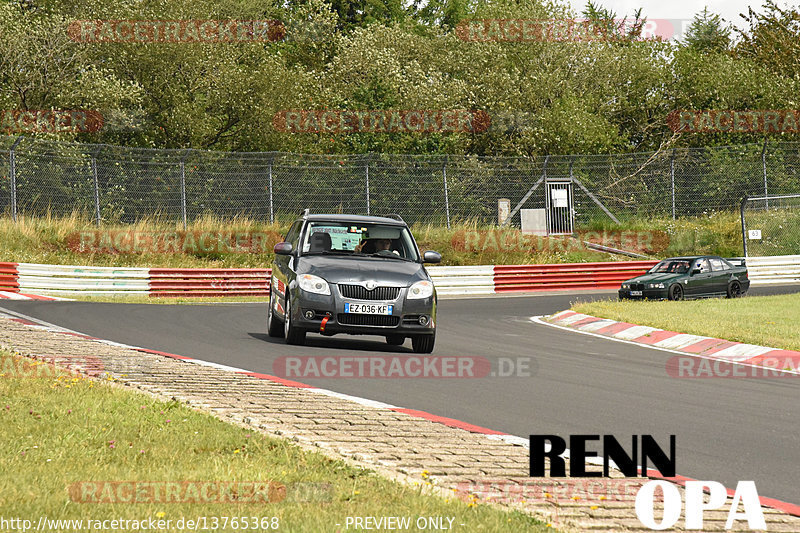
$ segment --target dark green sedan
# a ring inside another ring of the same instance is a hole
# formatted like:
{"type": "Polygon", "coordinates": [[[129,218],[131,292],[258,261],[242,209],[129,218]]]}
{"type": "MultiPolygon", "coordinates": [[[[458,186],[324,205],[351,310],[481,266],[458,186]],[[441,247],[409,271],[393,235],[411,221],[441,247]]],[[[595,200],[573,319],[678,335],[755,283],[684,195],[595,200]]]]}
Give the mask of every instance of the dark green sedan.
{"type": "Polygon", "coordinates": [[[734,298],[744,295],[749,288],[750,282],[744,260],[739,267],[730,261],[716,256],[691,256],[665,259],[657,264],[645,274],[623,282],[619,291],[619,299],[662,299],[677,300],[723,296],[734,298]]]}

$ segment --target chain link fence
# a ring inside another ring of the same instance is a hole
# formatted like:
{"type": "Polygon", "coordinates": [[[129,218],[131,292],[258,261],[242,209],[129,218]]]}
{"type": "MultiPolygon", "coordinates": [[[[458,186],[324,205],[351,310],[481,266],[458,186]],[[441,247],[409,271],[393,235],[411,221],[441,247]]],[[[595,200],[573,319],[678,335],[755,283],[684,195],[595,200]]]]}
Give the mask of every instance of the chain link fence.
{"type": "Polygon", "coordinates": [[[800,255],[800,194],[792,195],[773,195],[742,199],[741,212],[743,240],[745,244],[745,255],[749,257],[763,257],[785,255],[800,255]]]}
{"type": "MultiPolygon", "coordinates": [[[[738,210],[742,197],[800,193],[800,143],[780,142],[609,155],[580,155],[533,157],[422,156],[378,154],[346,155],[318,155],[279,153],[234,153],[192,150],[152,149],[72,143],[22,137],[0,137],[0,209],[10,216],[66,216],[78,211],[97,219],[98,223],[131,223],[148,216],[187,222],[207,214],[224,219],[239,215],[265,221],[289,220],[306,207],[315,212],[370,214],[400,213],[409,223],[448,224],[463,221],[497,224],[498,199],[509,198],[512,207],[543,208],[546,203],[544,186],[530,192],[539,179],[572,182],[575,227],[612,217],[621,221],[638,217],[683,217],[738,210]]],[[[511,223],[519,226],[520,218],[516,210],[511,223]]]]}

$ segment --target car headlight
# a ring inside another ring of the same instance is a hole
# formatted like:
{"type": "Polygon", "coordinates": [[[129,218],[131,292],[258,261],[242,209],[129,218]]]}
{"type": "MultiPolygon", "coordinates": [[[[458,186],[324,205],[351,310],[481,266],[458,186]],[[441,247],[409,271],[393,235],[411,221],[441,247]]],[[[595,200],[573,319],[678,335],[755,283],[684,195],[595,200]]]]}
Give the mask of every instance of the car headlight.
{"type": "Polygon", "coordinates": [[[320,277],[309,274],[305,274],[298,276],[297,280],[299,285],[302,290],[312,293],[326,295],[331,295],[328,283],[320,277]]]}
{"type": "Polygon", "coordinates": [[[407,299],[421,299],[431,297],[433,294],[434,286],[430,281],[425,280],[419,281],[411,285],[408,291],[407,299]]]}
{"type": "Polygon", "coordinates": [[[648,284],[648,288],[653,289],[664,289],[665,287],[663,283],[650,283],[652,284],[648,284]]]}
{"type": "Polygon", "coordinates": [[[621,287],[623,289],[629,289],[630,287],[630,285],[625,283],[623,283],[621,287]]]}

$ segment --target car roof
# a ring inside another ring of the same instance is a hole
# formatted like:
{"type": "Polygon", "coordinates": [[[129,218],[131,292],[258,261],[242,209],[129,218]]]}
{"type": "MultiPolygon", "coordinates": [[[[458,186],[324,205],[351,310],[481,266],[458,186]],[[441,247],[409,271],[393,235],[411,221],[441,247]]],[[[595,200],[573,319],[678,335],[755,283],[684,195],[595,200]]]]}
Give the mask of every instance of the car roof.
{"type": "Polygon", "coordinates": [[[718,256],[710,255],[697,255],[695,256],[686,256],[674,257],[663,259],[666,261],[679,260],[690,261],[705,258],[709,258],[722,259],[718,256]]]}
{"type": "Polygon", "coordinates": [[[405,221],[397,220],[392,218],[373,216],[338,214],[309,214],[304,218],[310,221],[316,221],[358,223],[377,223],[398,226],[406,226],[405,221]]]}

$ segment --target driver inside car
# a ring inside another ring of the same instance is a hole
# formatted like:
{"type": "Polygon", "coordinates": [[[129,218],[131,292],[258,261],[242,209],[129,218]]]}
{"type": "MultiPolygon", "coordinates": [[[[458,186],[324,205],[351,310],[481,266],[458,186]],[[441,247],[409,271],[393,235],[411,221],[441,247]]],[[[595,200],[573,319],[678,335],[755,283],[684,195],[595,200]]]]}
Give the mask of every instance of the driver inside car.
{"type": "Polygon", "coordinates": [[[391,251],[399,256],[399,252],[391,250],[392,244],[392,239],[378,239],[364,239],[355,249],[356,252],[368,254],[377,253],[381,251],[391,251]]]}

